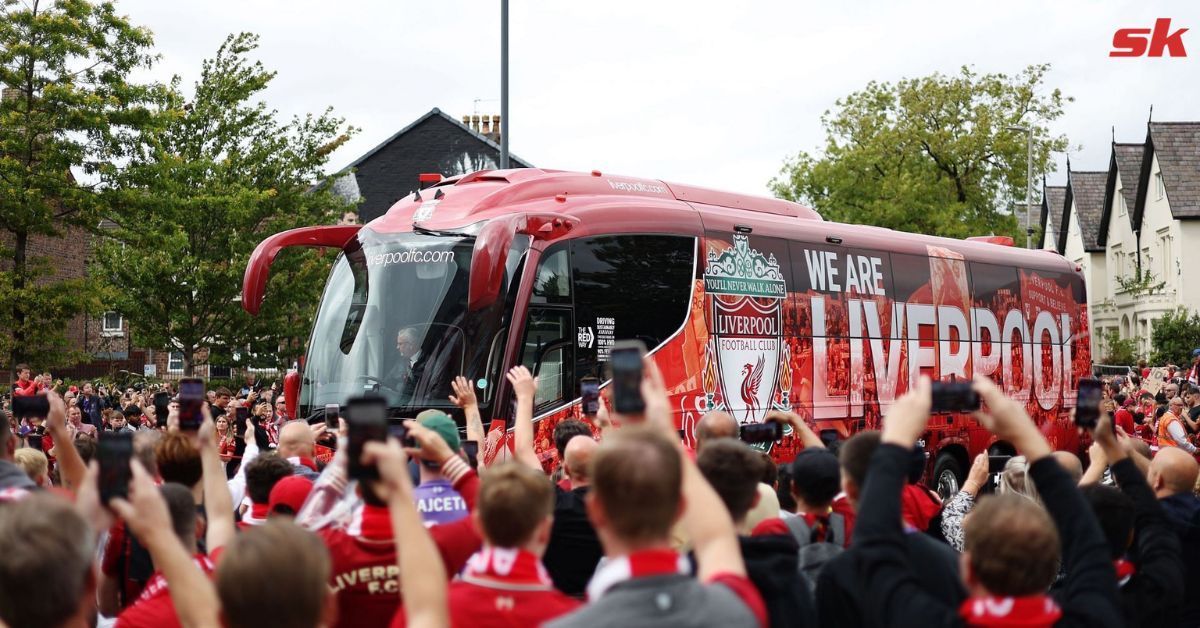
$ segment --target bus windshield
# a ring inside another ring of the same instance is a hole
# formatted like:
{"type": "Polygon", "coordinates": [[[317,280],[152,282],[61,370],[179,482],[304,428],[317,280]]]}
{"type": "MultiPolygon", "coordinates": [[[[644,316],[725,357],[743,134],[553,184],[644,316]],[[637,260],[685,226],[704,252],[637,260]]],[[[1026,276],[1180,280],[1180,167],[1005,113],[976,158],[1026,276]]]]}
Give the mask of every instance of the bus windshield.
{"type": "MultiPolygon", "coordinates": [[[[377,234],[364,227],[339,256],[330,275],[312,333],[302,389],[301,405],[310,413],[326,404],[344,404],[348,397],[370,392],[384,396],[397,415],[410,416],[425,408],[450,406],[451,380],[459,374],[486,382],[489,351],[500,342],[503,303],[470,313],[467,307],[470,268],[474,239],[468,236],[435,236],[410,233],[377,234]]],[[[487,385],[480,393],[481,401],[486,397],[487,385]]]]}

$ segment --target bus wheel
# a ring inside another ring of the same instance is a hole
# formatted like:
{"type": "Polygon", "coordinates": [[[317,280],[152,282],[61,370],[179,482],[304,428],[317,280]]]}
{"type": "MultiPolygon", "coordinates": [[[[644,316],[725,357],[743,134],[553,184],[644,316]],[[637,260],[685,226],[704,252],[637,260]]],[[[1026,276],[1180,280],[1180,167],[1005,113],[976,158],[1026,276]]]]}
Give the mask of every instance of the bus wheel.
{"type": "Polygon", "coordinates": [[[959,492],[963,477],[963,473],[959,462],[950,452],[945,452],[938,457],[935,464],[933,476],[935,484],[934,488],[943,500],[948,500],[959,492]]]}

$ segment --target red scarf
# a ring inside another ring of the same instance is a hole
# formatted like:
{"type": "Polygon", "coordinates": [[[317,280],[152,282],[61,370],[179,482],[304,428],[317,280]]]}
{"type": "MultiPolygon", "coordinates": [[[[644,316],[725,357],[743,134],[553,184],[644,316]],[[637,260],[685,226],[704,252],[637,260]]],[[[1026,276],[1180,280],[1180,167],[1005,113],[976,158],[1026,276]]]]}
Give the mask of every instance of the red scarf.
{"type": "Polygon", "coordinates": [[[553,584],[539,557],[530,552],[517,548],[497,548],[486,546],[470,557],[461,576],[463,581],[477,585],[494,588],[529,590],[552,590],[553,584]]]}
{"type": "Polygon", "coordinates": [[[654,549],[635,552],[628,555],[605,560],[595,573],[587,588],[588,599],[593,601],[598,599],[611,587],[624,581],[637,578],[674,574],[686,574],[689,570],[688,562],[683,556],[671,549],[654,549]]]}
{"type": "Polygon", "coordinates": [[[318,472],[318,468],[313,459],[306,457],[299,456],[295,457],[289,458],[289,462],[295,461],[295,463],[303,466],[315,472],[318,472]]]}
{"type": "Polygon", "coordinates": [[[1051,597],[1046,594],[1020,597],[973,597],[966,600],[959,609],[960,615],[969,627],[1002,626],[1029,628],[1047,628],[1054,625],[1062,615],[1062,611],[1051,597]]]}

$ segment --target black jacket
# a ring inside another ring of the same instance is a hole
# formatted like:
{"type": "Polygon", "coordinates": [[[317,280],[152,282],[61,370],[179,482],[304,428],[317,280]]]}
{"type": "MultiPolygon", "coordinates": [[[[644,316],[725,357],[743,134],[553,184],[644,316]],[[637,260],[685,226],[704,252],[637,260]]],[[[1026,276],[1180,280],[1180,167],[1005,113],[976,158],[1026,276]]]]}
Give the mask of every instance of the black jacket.
{"type": "MultiPolygon", "coordinates": [[[[816,600],[819,624],[823,628],[870,626],[886,626],[889,620],[863,604],[860,549],[851,547],[828,564],[817,579],[816,600]]],[[[907,532],[904,538],[907,563],[912,566],[920,588],[934,597],[957,609],[967,595],[960,578],[958,553],[948,545],[920,532],[907,532]]]]}
{"type": "Polygon", "coordinates": [[[567,491],[555,486],[556,502],[550,540],[543,558],[543,562],[556,588],[570,596],[583,597],[587,586],[603,554],[603,549],[586,512],[585,499],[589,489],[585,487],[567,491]]]}
{"type": "Polygon", "coordinates": [[[798,569],[799,547],[795,538],[788,534],[784,535],[743,536],[739,538],[743,558],[749,576],[765,602],[771,628],[817,626],[813,600],[798,569]]]}
{"type": "Polygon", "coordinates": [[[1179,607],[1184,591],[1184,570],[1180,540],[1170,528],[1165,509],[1158,501],[1133,461],[1126,459],[1112,465],[1111,470],[1122,491],[1132,499],[1135,511],[1136,553],[1134,557],[1136,572],[1121,587],[1121,602],[1126,625],[1131,627],[1150,626],[1160,628],[1179,625],[1179,607]]]}
{"type": "Polygon", "coordinates": [[[1185,592],[1177,626],[1200,627],[1200,499],[1190,493],[1171,496],[1160,500],[1168,515],[1168,523],[1182,544],[1181,554],[1184,566],[1185,592]]]}
{"type": "MultiPolygon", "coordinates": [[[[864,608],[871,608],[892,625],[932,627],[965,625],[957,607],[937,598],[923,590],[906,555],[900,521],[900,496],[911,454],[909,449],[883,443],[874,454],[863,492],[853,541],[861,553],[864,608]]],[[[1063,614],[1056,627],[1122,626],[1114,568],[1109,558],[1108,545],[1088,505],[1063,468],[1050,456],[1032,463],[1028,472],[1058,529],[1062,542],[1063,560],[1068,572],[1062,595],[1057,598],[1063,614]]]]}

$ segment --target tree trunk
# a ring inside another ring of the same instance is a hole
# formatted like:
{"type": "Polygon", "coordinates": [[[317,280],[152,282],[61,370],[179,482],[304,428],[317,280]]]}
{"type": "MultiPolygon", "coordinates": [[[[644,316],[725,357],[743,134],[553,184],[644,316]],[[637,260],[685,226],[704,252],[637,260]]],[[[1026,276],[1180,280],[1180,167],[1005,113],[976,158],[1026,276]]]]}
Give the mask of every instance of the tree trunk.
{"type": "Polygon", "coordinates": [[[183,372],[184,376],[189,378],[194,376],[195,368],[194,360],[195,350],[195,346],[189,346],[184,348],[183,352],[183,359],[184,365],[183,372]]]}
{"type": "MultiPolygon", "coordinates": [[[[12,315],[14,326],[12,336],[12,347],[9,358],[9,367],[15,371],[15,365],[24,361],[25,351],[25,334],[24,327],[26,315],[21,298],[15,298],[12,305],[12,315]]],[[[13,260],[13,288],[15,294],[20,294],[26,285],[28,233],[23,231],[18,231],[14,233],[15,238],[13,260]]]]}

